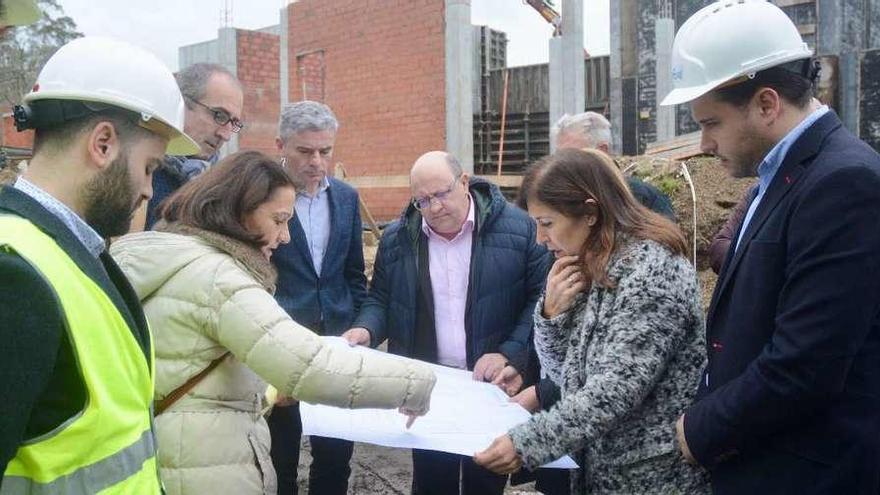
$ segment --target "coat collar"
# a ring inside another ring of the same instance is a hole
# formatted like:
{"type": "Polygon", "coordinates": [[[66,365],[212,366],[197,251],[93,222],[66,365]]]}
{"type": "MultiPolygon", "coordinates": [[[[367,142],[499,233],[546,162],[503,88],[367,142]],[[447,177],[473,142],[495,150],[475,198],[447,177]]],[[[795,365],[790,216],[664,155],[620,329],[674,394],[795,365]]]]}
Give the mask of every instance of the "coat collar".
{"type": "Polygon", "coordinates": [[[261,251],[241,241],[222,234],[175,222],[170,224],[163,221],[156,225],[154,230],[164,232],[196,237],[217,249],[227,254],[243,265],[250,274],[269,292],[274,292],[277,279],[277,272],[274,267],[261,251]]]}
{"type": "MultiPolygon", "coordinates": [[[[477,178],[470,178],[469,190],[473,204],[475,216],[474,234],[479,235],[484,225],[492,222],[506,205],[506,200],[497,186],[483,179],[477,178]]],[[[402,213],[400,220],[402,229],[407,232],[407,236],[413,244],[417,244],[421,232],[422,216],[412,203],[409,203],[402,213]]]]}

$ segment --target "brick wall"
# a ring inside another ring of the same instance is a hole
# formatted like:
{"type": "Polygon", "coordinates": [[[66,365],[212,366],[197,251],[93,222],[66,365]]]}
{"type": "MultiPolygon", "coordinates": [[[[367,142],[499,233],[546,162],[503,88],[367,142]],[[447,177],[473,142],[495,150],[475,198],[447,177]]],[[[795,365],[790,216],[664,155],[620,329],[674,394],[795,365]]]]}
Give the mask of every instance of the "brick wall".
{"type": "MultiPolygon", "coordinates": [[[[445,148],[445,91],[444,0],[416,0],[404,2],[390,2],[386,0],[301,0],[289,5],[288,47],[289,99],[294,102],[303,99],[303,75],[308,98],[315,100],[319,94],[336,113],[341,125],[336,145],[335,160],[344,164],[349,176],[406,176],[413,161],[425,151],[445,148]]],[[[381,221],[396,217],[409,198],[408,187],[380,187],[362,187],[360,192],[374,216],[381,221]]]]}
{"type": "Polygon", "coordinates": [[[0,114],[0,139],[0,146],[4,146],[20,148],[32,148],[33,140],[33,131],[19,132],[15,129],[15,125],[12,115],[8,115],[0,114]]]}
{"type": "Polygon", "coordinates": [[[277,155],[275,140],[280,107],[279,36],[269,33],[237,29],[237,75],[244,88],[244,101],[243,116],[246,126],[239,135],[239,150],[255,149],[273,156],[277,155]]]}

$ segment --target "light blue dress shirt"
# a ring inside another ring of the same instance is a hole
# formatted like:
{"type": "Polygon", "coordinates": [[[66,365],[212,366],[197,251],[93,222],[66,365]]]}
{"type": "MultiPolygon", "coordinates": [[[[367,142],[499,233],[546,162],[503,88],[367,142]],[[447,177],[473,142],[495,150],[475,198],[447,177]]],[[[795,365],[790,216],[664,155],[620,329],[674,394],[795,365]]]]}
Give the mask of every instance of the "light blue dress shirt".
{"type": "Polygon", "coordinates": [[[754,214],[792,145],[800,138],[802,134],[820,118],[830,110],[826,105],[822,105],[803,120],[770,150],[757,169],[759,178],[757,195],[753,200],[744,218],[737,241],[735,249],[738,249],[741,240],[754,214]]]}
{"type": "Polygon", "coordinates": [[[323,258],[326,251],[330,234],[331,222],[328,191],[330,184],[325,176],[314,196],[309,196],[305,191],[297,193],[295,206],[296,214],[305,232],[307,243],[316,273],[320,276],[323,258]]]}

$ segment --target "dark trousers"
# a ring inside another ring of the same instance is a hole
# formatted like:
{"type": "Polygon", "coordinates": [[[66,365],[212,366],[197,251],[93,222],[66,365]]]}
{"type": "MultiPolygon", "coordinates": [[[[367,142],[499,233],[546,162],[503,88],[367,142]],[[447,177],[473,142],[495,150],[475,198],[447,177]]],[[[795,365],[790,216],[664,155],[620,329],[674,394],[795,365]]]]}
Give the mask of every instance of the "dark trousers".
{"type": "Polygon", "coordinates": [[[512,486],[515,486],[535,481],[535,490],[545,495],[570,495],[570,470],[560,469],[541,468],[534,471],[529,471],[525,469],[518,471],[510,476],[510,482],[512,486]]]}
{"type": "MultiPolygon", "coordinates": [[[[299,460],[299,451],[302,428],[298,404],[290,407],[276,407],[268,418],[268,422],[272,439],[271,457],[278,477],[278,495],[297,495],[297,468],[299,460]]],[[[309,493],[316,495],[346,495],[350,473],[350,461],[353,450],[353,442],[331,438],[312,436],[310,442],[313,459],[309,471],[309,493]]]]}
{"type": "Polygon", "coordinates": [[[419,495],[499,495],[503,493],[507,480],[507,475],[497,475],[475,464],[471,457],[441,452],[412,449],[413,472],[412,495],[419,495]],[[461,490],[459,490],[459,480],[461,480],[461,490]]]}

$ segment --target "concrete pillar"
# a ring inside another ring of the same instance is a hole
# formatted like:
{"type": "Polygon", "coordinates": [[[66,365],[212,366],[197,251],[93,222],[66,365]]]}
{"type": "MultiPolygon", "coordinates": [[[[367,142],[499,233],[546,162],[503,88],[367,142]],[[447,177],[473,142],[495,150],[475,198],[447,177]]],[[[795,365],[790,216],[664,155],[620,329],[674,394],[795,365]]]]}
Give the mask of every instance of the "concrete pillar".
{"type": "Polygon", "coordinates": [[[473,105],[472,92],[473,66],[473,31],[471,23],[471,7],[470,0],[445,0],[445,42],[446,144],[446,150],[456,156],[467,173],[473,174],[473,105]]]}
{"type": "Polygon", "coordinates": [[[585,111],[585,70],[583,38],[583,19],[584,15],[583,0],[565,0],[562,4],[561,16],[562,20],[562,36],[550,39],[549,88],[550,105],[549,116],[551,126],[564,114],[575,114],[585,111]]]}
{"type": "Polygon", "coordinates": [[[635,91],[638,69],[636,44],[637,2],[631,1],[611,1],[610,6],[610,85],[609,104],[611,117],[613,152],[619,154],[636,154],[638,134],[637,128],[636,101],[637,96],[635,91]]]}
{"type": "Polygon", "coordinates": [[[859,51],[848,50],[840,53],[838,61],[839,79],[839,109],[841,120],[846,127],[857,136],[860,134],[860,77],[861,63],[859,51]]]}
{"type": "MultiPolygon", "coordinates": [[[[238,75],[237,68],[237,61],[238,57],[237,50],[237,32],[235,28],[225,27],[218,30],[218,63],[226,68],[233,74],[238,75]]],[[[220,159],[239,150],[239,137],[238,133],[233,133],[231,139],[220,149],[219,153],[220,159]]]]}
{"type": "Polygon", "coordinates": [[[864,47],[866,9],[863,0],[816,0],[819,24],[816,51],[820,55],[834,55],[838,57],[839,108],[837,110],[842,121],[849,130],[858,135],[859,131],[859,110],[860,52],[864,47]]]}
{"type": "Polygon", "coordinates": [[[660,18],[655,21],[656,72],[656,95],[657,135],[656,140],[660,142],[672,139],[675,135],[675,106],[661,106],[659,102],[672,90],[671,63],[672,48],[675,32],[675,23],[673,18],[660,18]]]}
{"type": "Polygon", "coordinates": [[[290,6],[288,5],[280,9],[279,21],[280,25],[279,62],[279,70],[280,104],[282,107],[289,102],[289,55],[288,51],[289,29],[289,12],[290,6]]]}

